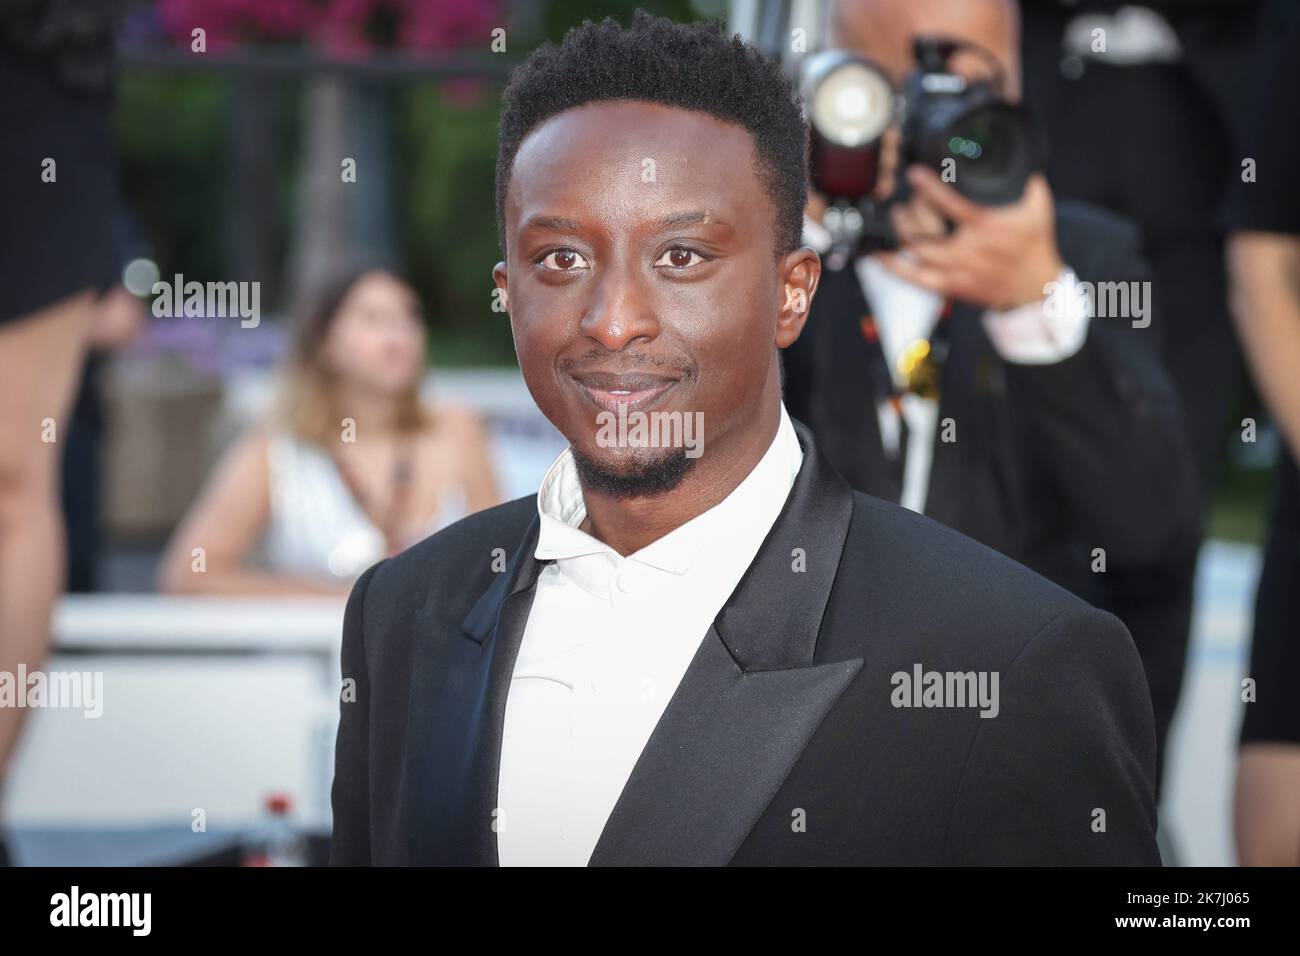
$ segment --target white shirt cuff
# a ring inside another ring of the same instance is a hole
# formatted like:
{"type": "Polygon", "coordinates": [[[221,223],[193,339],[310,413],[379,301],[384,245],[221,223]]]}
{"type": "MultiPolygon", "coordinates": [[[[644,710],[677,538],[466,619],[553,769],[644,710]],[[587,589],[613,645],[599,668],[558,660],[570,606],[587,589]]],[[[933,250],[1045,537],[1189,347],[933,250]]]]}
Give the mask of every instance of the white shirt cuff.
{"type": "Polygon", "coordinates": [[[1054,283],[1048,283],[1042,299],[1004,311],[987,310],[982,317],[985,328],[996,350],[1005,361],[1016,364],[1053,364],[1071,357],[1084,345],[1091,316],[1089,297],[1070,293],[1079,287],[1075,274],[1066,266],[1054,283]]]}

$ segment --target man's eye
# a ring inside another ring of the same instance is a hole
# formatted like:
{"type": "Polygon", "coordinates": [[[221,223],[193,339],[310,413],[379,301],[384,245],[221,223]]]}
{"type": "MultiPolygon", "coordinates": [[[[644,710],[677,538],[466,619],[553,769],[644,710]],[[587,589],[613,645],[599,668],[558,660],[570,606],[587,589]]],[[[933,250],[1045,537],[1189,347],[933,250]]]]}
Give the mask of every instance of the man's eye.
{"type": "Polygon", "coordinates": [[[703,257],[693,250],[682,247],[674,247],[667,250],[656,262],[656,266],[667,266],[672,268],[681,269],[700,264],[704,261],[703,257]]]}
{"type": "Polygon", "coordinates": [[[588,265],[585,259],[575,251],[570,249],[561,249],[550,253],[541,260],[541,264],[545,268],[557,271],[569,271],[584,268],[588,265]]]}

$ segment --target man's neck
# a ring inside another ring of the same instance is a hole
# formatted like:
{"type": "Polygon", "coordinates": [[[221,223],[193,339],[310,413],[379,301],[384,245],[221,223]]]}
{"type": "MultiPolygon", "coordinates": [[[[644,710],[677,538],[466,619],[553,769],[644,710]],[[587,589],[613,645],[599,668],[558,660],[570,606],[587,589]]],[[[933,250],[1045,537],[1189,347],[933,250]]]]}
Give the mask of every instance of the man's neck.
{"type": "Polygon", "coordinates": [[[579,528],[625,556],[640,550],[723,501],[753,470],[775,440],[780,421],[780,403],[770,403],[744,434],[729,436],[725,447],[704,455],[676,487],[661,495],[620,499],[583,488],[586,515],[579,528]]]}

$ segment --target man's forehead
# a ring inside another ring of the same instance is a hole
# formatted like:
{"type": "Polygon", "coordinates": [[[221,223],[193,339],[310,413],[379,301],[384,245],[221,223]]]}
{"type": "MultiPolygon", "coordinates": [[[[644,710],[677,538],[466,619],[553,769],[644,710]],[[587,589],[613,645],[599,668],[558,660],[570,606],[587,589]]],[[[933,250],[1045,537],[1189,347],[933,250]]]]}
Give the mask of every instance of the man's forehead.
{"type": "Polygon", "coordinates": [[[712,218],[726,218],[725,210],[742,197],[747,186],[757,188],[753,138],[744,128],[700,112],[641,101],[600,101],[560,113],[539,124],[525,139],[516,154],[507,195],[507,215],[523,226],[530,217],[565,215],[560,207],[610,210],[611,205],[643,214],[650,208],[660,217],[704,211],[712,218]]]}

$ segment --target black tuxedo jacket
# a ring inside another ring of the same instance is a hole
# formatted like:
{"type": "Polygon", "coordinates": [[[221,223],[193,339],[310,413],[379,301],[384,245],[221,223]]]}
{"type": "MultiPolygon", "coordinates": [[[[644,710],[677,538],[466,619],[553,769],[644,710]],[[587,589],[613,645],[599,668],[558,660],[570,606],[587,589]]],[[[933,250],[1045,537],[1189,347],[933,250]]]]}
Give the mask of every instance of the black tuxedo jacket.
{"type": "MultiPolygon", "coordinates": [[[[594,849],[590,864],[1159,864],[1153,791],[1155,747],[1151,704],[1134,644],[1122,624],[1012,561],[924,517],[854,491],[820,458],[807,427],[795,422],[805,459],[784,508],[749,569],[713,622],[630,775],[594,849]],[[905,706],[895,674],[910,674],[921,671],[998,673],[997,716],[981,717],[979,707],[905,706]]],[[[470,516],[364,573],[349,597],[341,651],[345,689],[336,744],[331,864],[497,865],[494,813],[507,692],[542,563],[533,557],[539,525],[535,495],[470,516]],[[503,571],[493,571],[495,549],[511,555],[503,571]]]]}

